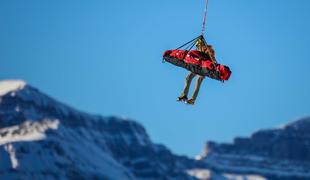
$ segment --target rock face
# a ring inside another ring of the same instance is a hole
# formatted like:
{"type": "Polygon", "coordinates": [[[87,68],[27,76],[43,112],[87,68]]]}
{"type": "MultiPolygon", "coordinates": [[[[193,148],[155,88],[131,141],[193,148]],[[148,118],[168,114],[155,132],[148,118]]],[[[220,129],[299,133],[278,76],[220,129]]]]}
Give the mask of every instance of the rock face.
{"type": "Polygon", "coordinates": [[[310,118],[304,118],[277,129],[261,130],[255,133],[250,138],[235,138],[234,143],[230,144],[220,144],[213,142],[208,142],[202,160],[212,168],[210,169],[218,170],[222,172],[245,173],[251,173],[263,175],[269,179],[310,179],[310,118]]]}
{"type": "Polygon", "coordinates": [[[195,162],[185,157],[175,155],[162,145],[155,144],[151,141],[144,128],[139,124],[130,120],[114,117],[103,117],[96,115],[92,115],[78,111],[55,100],[42,93],[38,90],[21,81],[6,81],[0,83],[0,179],[107,179],[111,180],[142,179],[196,179],[185,172],[187,167],[194,166],[195,162]]]}
{"type": "Polygon", "coordinates": [[[0,179],[91,179],[124,180],[192,180],[196,179],[207,180],[233,180],[237,179],[250,180],[303,180],[310,179],[310,118],[304,118],[277,129],[263,130],[257,132],[248,138],[236,138],[233,144],[221,144],[214,142],[208,142],[204,153],[199,160],[195,160],[173,154],[163,145],[153,143],[143,127],[138,122],[116,117],[104,117],[96,115],[91,115],[72,108],[53,99],[22,81],[1,81],[0,86],[0,179]]]}

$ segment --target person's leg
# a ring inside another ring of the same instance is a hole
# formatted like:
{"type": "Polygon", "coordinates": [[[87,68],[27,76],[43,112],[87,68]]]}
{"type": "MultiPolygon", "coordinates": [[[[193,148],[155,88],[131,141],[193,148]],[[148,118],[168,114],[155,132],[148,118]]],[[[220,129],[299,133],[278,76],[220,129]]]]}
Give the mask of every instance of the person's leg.
{"type": "Polygon", "coordinates": [[[182,96],[187,96],[188,94],[192,79],[197,75],[191,72],[187,75],[187,76],[185,80],[185,84],[184,88],[182,92],[182,96]]]}
{"type": "Polygon", "coordinates": [[[198,95],[200,88],[201,85],[203,81],[204,77],[205,76],[199,76],[196,81],[195,88],[191,99],[189,100],[188,101],[189,104],[194,104],[195,101],[198,95]]]}
{"type": "Polygon", "coordinates": [[[185,85],[181,95],[177,100],[180,101],[186,101],[187,99],[187,97],[189,90],[192,79],[194,78],[196,74],[195,74],[191,72],[187,75],[187,76],[185,80],[185,85]]]}

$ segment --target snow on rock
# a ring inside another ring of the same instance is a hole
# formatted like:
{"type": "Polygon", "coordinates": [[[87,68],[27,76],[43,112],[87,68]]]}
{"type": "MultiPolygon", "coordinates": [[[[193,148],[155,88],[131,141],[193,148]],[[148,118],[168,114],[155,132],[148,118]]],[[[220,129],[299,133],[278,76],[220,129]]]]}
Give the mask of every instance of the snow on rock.
{"type": "Polygon", "coordinates": [[[5,128],[0,129],[0,145],[6,144],[9,143],[27,141],[32,141],[41,140],[45,138],[46,137],[45,132],[49,129],[57,129],[58,127],[59,121],[57,120],[43,120],[39,122],[31,121],[30,120],[23,123],[23,124],[5,128]]]}
{"type": "MultiPolygon", "coordinates": [[[[99,146],[91,140],[84,138],[78,130],[69,129],[63,126],[59,126],[57,121],[50,121],[42,120],[43,123],[39,122],[28,121],[16,127],[4,128],[3,135],[0,139],[10,139],[10,143],[5,144],[0,147],[1,162],[4,165],[0,165],[0,179],[28,179],[32,178],[39,179],[95,179],[130,180],[134,179],[132,174],[114,159],[109,152],[104,150],[102,146],[99,146]],[[6,153],[1,151],[2,146],[6,153]],[[13,136],[15,133],[18,135],[13,136]],[[25,138],[22,137],[24,134],[25,138]]],[[[103,137],[97,136],[98,139],[103,137]]]]}
{"type": "Polygon", "coordinates": [[[12,144],[9,144],[5,145],[4,149],[9,153],[12,166],[13,169],[16,169],[18,165],[18,159],[17,161],[15,150],[12,144]]]}
{"type": "Polygon", "coordinates": [[[240,175],[241,174],[223,173],[217,172],[207,169],[191,169],[193,170],[188,170],[188,173],[193,176],[200,180],[267,180],[267,179],[261,176],[257,175],[246,174],[240,175]]]}
{"type": "Polygon", "coordinates": [[[224,173],[231,172],[239,174],[245,174],[250,173],[264,176],[268,179],[310,179],[310,117],[299,119],[280,128],[268,129],[260,130],[254,133],[249,137],[239,137],[235,138],[233,143],[224,143],[208,142],[205,149],[205,153],[200,156],[199,160],[205,162],[208,167],[224,173]]]}
{"type": "MultiPolygon", "coordinates": [[[[10,92],[19,90],[23,89],[26,85],[26,83],[24,81],[20,80],[8,80],[6,81],[0,81],[0,96],[2,96],[10,92]]],[[[14,95],[13,93],[12,95],[14,95]]]]}
{"type": "Polygon", "coordinates": [[[211,177],[211,170],[207,169],[190,169],[192,170],[188,170],[187,173],[201,180],[209,180],[211,177]]]}
{"type": "Polygon", "coordinates": [[[246,175],[230,174],[224,174],[223,176],[228,180],[267,180],[267,178],[257,175],[246,175]]]}
{"type": "Polygon", "coordinates": [[[287,125],[284,126],[284,129],[289,129],[301,132],[304,132],[310,134],[310,117],[305,117],[301,118],[292,122],[287,124],[287,125]]]}
{"type": "Polygon", "coordinates": [[[54,99],[34,88],[22,81],[1,81],[0,86],[0,179],[98,179],[121,180],[157,180],[161,179],[174,180],[251,180],[289,180],[298,178],[298,180],[310,179],[310,118],[304,118],[276,129],[261,130],[254,133],[251,137],[237,138],[230,144],[221,144],[214,142],[208,142],[204,153],[193,159],[182,156],[175,155],[164,146],[152,142],[143,126],[136,122],[125,118],[113,117],[104,117],[97,115],[93,115],[77,110],[54,99]]]}
{"type": "Polygon", "coordinates": [[[22,85],[26,83],[12,83],[17,85],[15,86],[9,83],[5,87],[6,91],[0,98],[0,179],[98,179],[121,180],[155,180],[159,179],[180,180],[193,180],[197,179],[186,173],[186,168],[195,164],[194,160],[181,156],[174,155],[165,146],[156,144],[152,142],[143,126],[134,121],[123,118],[113,117],[103,117],[82,112],[60,102],[55,100],[29,85],[22,85]]]}

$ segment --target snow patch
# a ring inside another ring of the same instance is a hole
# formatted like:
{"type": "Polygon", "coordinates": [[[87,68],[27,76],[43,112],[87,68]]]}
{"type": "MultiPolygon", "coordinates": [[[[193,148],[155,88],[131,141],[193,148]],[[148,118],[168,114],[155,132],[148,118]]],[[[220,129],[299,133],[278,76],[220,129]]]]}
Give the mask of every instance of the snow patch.
{"type": "Polygon", "coordinates": [[[20,112],[20,107],[18,106],[16,106],[15,109],[16,112],[20,112]]]}
{"type": "MultiPolygon", "coordinates": [[[[23,81],[19,80],[8,80],[6,81],[0,81],[0,96],[2,96],[10,92],[19,90],[23,89],[26,85],[27,84],[23,81]]],[[[13,97],[16,94],[12,94],[13,97]]]]}
{"type": "Polygon", "coordinates": [[[17,161],[15,150],[12,144],[9,144],[5,145],[4,149],[7,151],[10,157],[11,162],[13,170],[14,168],[15,170],[18,166],[18,159],[17,161]]]}
{"type": "Polygon", "coordinates": [[[221,173],[215,172],[211,170],[207,169],[194,169],[186,171],[188,174],[200,180],[267,180],[266,178],[258,175],[246,174],[241,174],[221,173]]]}
{"type": "Polygon", "coordinates": [[[57,129],[59,124],[59,120],[44,120],[39,122],[31,121],[27,121],[23,123],[23,124],[5,128],[0,129],[0,145],[2,145],[15,142],[28,141],[35,141],[45,139],[46,136],[45,133],[48,129],[57,129]]]}
{"type": "MultiPolygon", "coordinates": [[[[278,160],[267,159],[263,157],[250,155],[217,154],[208,155],[204,161],[210,166],[214,168],[223,172],[234,172],[240,174],[245,174],[250,172],[253,174],[264,175],[270,175],[282,177],[295,177],[310,178],[310,174],[308,170],[309,168],[309,164],[285,160],[278,161],[278,160]]],[[[252,175],[251,178],[258,179],[258,177],[252,175]]]]}
{"type": "Polygon", "coordinates": [[[229,174],[224,174],[223,176],[229,180],[267,180],[266,178],[261,176],[255,175],[245,175],[229,174]]]}
{"type": "Polygon", "coordinates": [[[211,178],[211,171],[207,169],[191,169],[193,170],[188,170],[187,173],[192,176],[197,178],[198,179],[203,180],[207,180],[211,178]]]}

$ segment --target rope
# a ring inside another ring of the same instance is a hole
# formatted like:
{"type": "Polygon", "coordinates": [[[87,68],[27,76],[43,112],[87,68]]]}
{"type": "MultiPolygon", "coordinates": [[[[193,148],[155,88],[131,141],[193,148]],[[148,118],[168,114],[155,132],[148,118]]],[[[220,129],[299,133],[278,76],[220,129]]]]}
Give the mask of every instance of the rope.
{"type": "Polygon", "coordinates": [[[201,35],[203,35],[205,30],[206,20],[207,11],[208,5],[208,0],[206,0],[206,6],[204,12],[203,22],[202,27],[201,35]]]}
{"type": "Polygon", "coordinates": [[[206,23],[206,19],[208,4],[208,0],[206,0],[206,5],[205,7],[203,20],[202,27],[201,35],[195,38],[179,47],[176,49],[179,49],[187,45],[188,45],[186,49],[190,47],[190,49],[193,47],[198,38],[202,38],[202,39],[207,46],[207,43],[205,39],[204,40],[203,36],[205,29],[206,23]],[[191,44],[192,43],[194,44],[191,44]]]}
{"type": "Polygon", "coordinates": [[[200,36],[197,37],[188,42],[177,48],[178,49],[179,49],[193,42],[193,41],[197,42],[196,41],[200,36]]]}
{"type": "Polygon", "coordinates": [[[197,41],[193,42],[191,46],[190,46],[188,50],[190,51],[196,43],[196,42],[197,41]]]}

